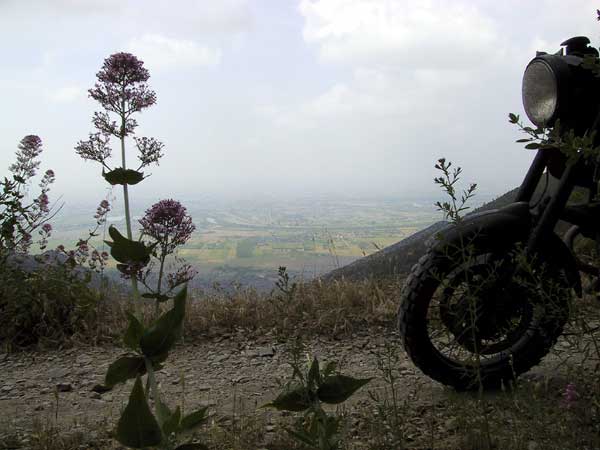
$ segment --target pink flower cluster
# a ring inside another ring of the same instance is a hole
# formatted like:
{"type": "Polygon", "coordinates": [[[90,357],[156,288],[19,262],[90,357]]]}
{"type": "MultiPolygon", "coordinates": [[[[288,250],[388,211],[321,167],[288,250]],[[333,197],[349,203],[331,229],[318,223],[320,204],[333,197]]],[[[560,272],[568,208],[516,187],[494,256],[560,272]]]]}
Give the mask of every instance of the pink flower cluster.
{"type": "Polygon", "coordinates": [[[34,176],[35,176],[37,168],[39,167],[40,163],[36,158],[42,153],[42,141],[37,135],[27,135],[20,141],[16,155],[16,163],[12,164],[8,169],[14,174],[23,178],[26,180],[34,176]]]}
{"type": "Polygon", "coordinates": [[[103,224],[106,220],[106,217],[108,213],[111,209],[108,200],[104,199],[106,200],[102,200],[97,208],[96,212],[93,217],[97,220],[97,224],[99,225],[103,224]]]}
{"type": "Polygon", "coordinates": [[[153,138],[142,137],[140,138],[134,137],[134,140],[138,149],[139,153],[138,159],[142,162],[138,170],[147,165],[154,163],[158,163],[159,159],[164,155],[161,152],[164,146],[163,143],[153,138]]]}
{"type": "Polygon", "coordinates": [[[110,138],[108,134],[98,132],[98,133],[89,133],[89,139],[85,141],[81,140],[78,143],[75,148],[76,153],[84,159],[96,161],[107,167],[105,162],[111,155],[112,151],[109,146],[110,138]]]}
{"type": "Polygon", "coordinates": [[[48,242],[48,238],[50,237],[52,231],[52,227],[50,223],[44,223],[40,229],[39,232],[40,238],[38,242],[40,250],[44,250],[47,246],[48,242]]]}
{"type": "Polygon", "coordinates": [[[575,385],[572,383],[568,383],[563,394],[563,404],[568,408],[572,407],[575,403],[577,399],[578,395],[575,385]]]}
{"type": "Polygon", "coordinates": [[[149,78],[149,72],[143,66],[143,62],[130,53],[121,52],[112,55],[105,60],[101,70],[97,73],[97,77],[100,82],[88,91],[90,96],[97,101],[108,111],[126,115],[139,111],[152,105],[156,102],[155,93],[149,89],[145,83],[149,78]]]}
{"type": "MultiPolygon", "coordinates": [[[[84,159],[99,162],[108,170],[112,170],[107,163],[112,151],[109,145],[111,136],[122,139],[134,133],[139,124],[131,115],[156,103],[156,94],[145,84],[149,77],[149,71],[143,67],[143,62],[130,53],[121,52],[112,55],[107,58],[97,76],[98,81],[89,92],[90,97],[99,102],[105,111],[93,113],[92,123],[98,132],[88,134],[90,138],[78,142],[75,148],[76,153],[84,159]],[[112,120],[110,113],[114,113],[118,116],[118,120],[112,120]]],[[[137,170],[152,163],[157,163],[162,155],[163,144],[153,138],[135,138],[141,164],[137,170]]]]}
{"type": "Polygon", "coordinates": [[[103,270],[107,263],[109,256],[106,251],[99,252],[96,248],[91,249],[87,242],[80,240],[74,250],[66,250],[64,245],[58,245],[57,250],[67,256],[67,263],[73,265],[77,265],[81,266],[86,265],[91,269],[97,271],[103,270]]]}
{"type": "Polygon", "coordinates": [[[35,176],[40,164],[38,158],[42,151],[42,141],[37,135],[27,135],[20,141],[16,155],[16,162],[8,168],[13,174],[12,180],[5,177],[0,183],[0,249],[7,248],[24,253],[28,252],[32,242],[32,234],[37,228],[40,236],[39,244],[42,251],[46,246],[52,227],[48,224],[44,225],[51,211],[48,194],[51,185],[55,180],[55,173],[51,170],[46,170],[39,184],[40,194],[27,205],[23,200],[26,196],[30,179],[35,176]]]}
{"type": "Polygon", "coordinates": [[[109,255],[106,251],[99,251],[89,243],[93,237],[99,236],[97,232],[101,225],[105,223],[107,215],[111,208],[108,200],[104,199],[100,203],[94,216],[97,222],[94,229],[90,230],[86,239],[79,239],[74,250],[66,250],[64,245],[59,245],[56,250],[66,255],[68,263],[75,265],[82,265],[86,264],[91,269],[99,272],[104,269],[108,261],[109,255]]]}
{"type": "Polygon", "coordinates": [[[172,253],[176,247],[185,244],[189,239],[195,229],[192,219],[187,213],[186,208],[182,206],[180,202],[172,199],[159,201],[146,211],[144,216],[139,222],[142,227],[143,234],[152,238],[158,242],[160,246],[166,254],[172,253]]]}
{"type": "Polygon", "coordinates": [[[189,281],[193,279],[198,272],[189,264],[184,264],[174,273],[169,273],[167,276],[167,283],[169,290],[173,290],[176,287],[189,281]]]}

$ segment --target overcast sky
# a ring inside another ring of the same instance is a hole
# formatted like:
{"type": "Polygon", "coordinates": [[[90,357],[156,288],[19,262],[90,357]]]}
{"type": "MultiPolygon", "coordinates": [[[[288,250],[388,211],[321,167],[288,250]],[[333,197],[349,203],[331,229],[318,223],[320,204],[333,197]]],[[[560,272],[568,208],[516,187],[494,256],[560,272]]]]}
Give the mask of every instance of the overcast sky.
{"type": "MultiPolygon", "coordinates": [[[[478,182],[483,192],[499,194],[519,184],[533,155],[513,141],[520,136],[507,120],[508,112],[522,113],[520,93],[522,72],[537,50],[556,51],[563,39],[586,34],[596,46],[600,44],[600,25],[596,20],[597,1],[497,0],[214,0],[0,0],[0,173],[5,174],[21,137],[35,133],[44,140],[43,168],[53,168],[58,176],[52,198],[62,195],[66,203],[84,198],[101,199],[106,186],[97,164],[81,161],[72,148],[92,130],[90,118],[97,105],[87,94],[104,59],[114,52],[129,51],[143,60],[151,75],[149,85],[156,91],[158,102],[138,116],[138,135],[153,136],[165,142],[165,155],[159,167],[151,167],[152,176],[133,189],[133,196],[201,198],[206,195],[262,196],[345,195],[401,197],[435,193],[433,164],[441,155],[464,167],[466,181],[478,182]]],[[[130,161],[136,156],[130,146],[130,161]]]]}

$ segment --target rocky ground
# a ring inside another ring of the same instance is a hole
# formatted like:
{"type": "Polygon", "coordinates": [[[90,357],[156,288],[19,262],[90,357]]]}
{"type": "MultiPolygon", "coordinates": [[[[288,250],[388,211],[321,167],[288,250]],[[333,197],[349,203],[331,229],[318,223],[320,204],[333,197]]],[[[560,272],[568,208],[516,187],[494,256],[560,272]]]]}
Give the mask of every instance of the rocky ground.
{"type": "MultiPolygon", "coordinates": [[[[58,351],[10,354],[0,358],[0,439],[5,432],[29,434],[36,421],[50,421],[59,425],[61,429],[86,432],[99,428],[95,424],[105,424],[108,428],[117,421],[121,410],[126,404],[131,385],[119,386],[109,393],[100,394],[93,391],[93,386],[102,382],[109,364],[125,352],[118,347],[88,348],[84,347],[58,351]]],[[[277,395],[279,386],[290,376],[288,344],[267,335],[251,339],[242,332],[201,342],[180,344],[170,355],[164,370],[158,373],[157,377],[168,403],[174,406],[183,402],[187,411],[209,404],[215,417],[226,417],[242,413],[253,414],[257,407],[273,399],[277,395]]],[[[333,360],[341,362],[342,372],[360,378],[377,377],[351,401],[356,406],[368,402],[368,390],[378,390],[385,387],[376,366],[386,348],[400,347],[396,334],[382,332],[354,335],[350,339],[334,341],[315,338],[306,342],[308,350],[322,361],[333,360]]],[[[398,370],[401,375],[402,395],[413,397],[414,401],[430,401],[444,397],[445,388],[420,374],[401,350],[398,370]]],[[[526,376],[535,378],[550,373],[555,374],[556,358],[552,356],[526,376]]],[[[261,414],[276,416],[281,413],[261,409],[261,414]]]]}
{"type": "MultiPolygon", "coordinates": [[[[92,390],[93,386],[102,382],[109,364],[125,352],[117,347],[97,348],[83,347],[59,351],[11,354],[4,357],[0,363],[0,410],[2,414],[0,425],[9,421],[24,427],[31,423],[33,418],[47,413],[53,416],[58,408],[59,422],[89,419],[111,415],[116,416],[130,389],[129,385],[115,388],[112,392],[98,394],[92,390]]],[[[291,372],[287,344],[265,336],[255,339],[247,339],[240,335],[225,335],[219,339],[198,343],[180,344],[170,355],[165,368],[156,375],[162,390],[172,403],[180,402],[182,397],[190,408],[208,404],[216,410],[230,413],[235,398],[246,403],[247,407],[264,404],[276,396],[280,384],[286,381],[291,372]]],[[[332,360],[341,361],[344,372],[357,377],[376,377],[376,352],[384,348],[386,339],[397,345],[395,336],[375,336],[362,335],[347,341],[328,341],[316,339],[307,342],[309,351],[323,361],[332,360]]],[[[407,378],[420,378],[416,369],[406,360],[401,369],[407,378]]]]}

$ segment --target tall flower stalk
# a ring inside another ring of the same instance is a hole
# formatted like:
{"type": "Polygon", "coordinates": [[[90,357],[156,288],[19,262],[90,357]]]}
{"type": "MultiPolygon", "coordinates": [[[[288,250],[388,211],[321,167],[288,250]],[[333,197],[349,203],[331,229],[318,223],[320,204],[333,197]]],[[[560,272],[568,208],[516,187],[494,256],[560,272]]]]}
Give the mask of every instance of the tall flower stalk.
{"type": "MultiPolygon", "coordinates": [[[[156,95],[146,85],[149,75],[142,62],[129,53],[116,53],[107,58],[97,76],[98,81],[88,94],[103,107],[103,111],[95,112],[92,121],[97,131],[90,134],[88,139],[79,141],[74,150],[84,159],[101,163],[103,176],[110,185],[122,184],[127,231],[125,237],[112,225],[107,231],[113,241],[105,241],[123,276],[131,279],[136,314],[128,313],[129,324],[122,341],[134,354],[121,357],[109,366],[104,384],[97,386],[99,393],[112,389],[115,385],[132,378],[136,380],[127,405],[121,414],[114,436],[123,445],[133,448],[158,447],[165,450],[206,450],[204,445],[190,442],[177,446],[177,434],[187,432],[207,420],[206,407],[186,415],[179,407],[172,411],[161,398],[155,372],[161,370],[169,352],[182,334],[187,297],[187,282],[195,274],[187,267],[167,276],[168,291],[161,290],[166,257],[189,238],[194,229],[191,219],[179,202],[168,200],[160,202],[147,211],[145,218],[141,220],[142,234],[137,240],[133,240],[129,193],[128,188],[145,179],[141,169],[158,161],[162,156],[163,143],[148,137],[133,137],[138,153],[139,166],[134,170],[127,167],[125,140],[136,130],[137,121],[131,116],[156,103],[156,95]],[[153,256],[161,261],[157,292],[144,293],[143,297],[156,299],[158,317],[148,325],[143,322],[137,281],[142,281],[147,288],[146,277],[152,267],[151,260],[153,256]],[[116,137],[120,144],[120,167],[111,167],[108,162],[112,152],[110,145],[110,137],[116,137]],[[159,303],[173,298],[171,309],[159,316],[159,303]],[[148,397],[151,389],[155,413],[151,412],[148,397]],[[184,285],[173,297],[167,295],[177,286],[184,285]],[[145,235],[155,241],[148,244],[141,240],[145,235]],[[147,376],[146,390],[142,385],[142,376],[147,376]]],[[[97,220],[103,220],[109,207],[108,203],[99,205],[97,220]]],[[[83,255],[89,250],[88,242],[81,240],[78,247],[83,255]]]]}
{"type": "Polygon", "coordinates": [[[0,181],[0,256],[5,257],[8,252],[27,252],[32,244],[32,234],[37,228],[40,238],[38,242],[41,250],[45,249],[53,227],[47,222],[59,211],[50,207],[48,193],[55,178],[53,170],[46,170],[38,185],[40,192],[29,204],[25,200],[32,180],[36,175],[40,165],[39,157],[42,152],[42,141],[37,135],[27,135],[20,141],[16,155],[16,162],[9,167],[12,177],[6,177],[0,181]]]}
{"type": "MultiPolygon", "coordinates": [[[[90,133],[88,139],[79,141],[75,148],[76,153],[86,160],[96,161],[102,165],[102,175],[110,185],[122,184],[125,215],[127,240],[133,240],[129,191],[129,185],[135,185],[144,179],[143,168],[159,161],[162,156],[163,144],[155,139],[146,137],[132,137],[138,152],[139,166],[134,170],[128,168],[126,154],[126,138],[134,134],[138,124],[133,115],[153,105],[156,101],[156,96],[146,83],[150,76],[148,70],[143,67],[143,62],[130,53],[121,52],[112,55],[105,60],[101,69],[97,74],[97,81],[92,89],[88,91],[90,96],[100,104],[104,111],[95,112],[92,119],[93,126],[98,131],[90,133]],[[120,167],[113,168],[107,163],[112,153],[110,142],[111,137],[116,137],[120,144],[120,167]]],[[[131,277],[132,288],[137,309],[139,293],[136,277],[131,277]]]]}
{"type": "Polygon", "coordinates": [[[150,292],[143,296],[147,298],[154,298],[156,315],[159,315],[159,304],[170,299],[169,295],[176,287],[189,281],[195,276],[196,272],[188,264],[182,264],[175,273],[167,273],[167,289],[163,290],[165,270],[165,263],[168,256],[174,253],[177,247],[185,244],[190,238],[195,228],[191,218],[187,213],[186,208],[182,206],[180,202],[172,199],[159,201],[146,211],[144,216],[139,222],[142,227],[142,237],[149,237],[156,245],[153,255],[159,262],[158,277],[155,290],[150,286],[147,279],[152,266],[140,277],[141,281],[150,292]]]}

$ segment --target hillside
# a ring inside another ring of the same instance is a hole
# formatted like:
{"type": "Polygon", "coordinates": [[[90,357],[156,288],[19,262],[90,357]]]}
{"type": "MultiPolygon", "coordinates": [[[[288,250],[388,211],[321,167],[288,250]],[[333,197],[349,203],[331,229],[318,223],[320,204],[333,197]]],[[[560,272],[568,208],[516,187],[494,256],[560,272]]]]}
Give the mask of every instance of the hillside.
{"type": "MultiPolygon", "coordinates": [[[[447,222],[439,221],[405,239],[368,256],[359,259],[350,264],[325,274],[322,278],[325,281],[331,281],[343,278],[351,280],[359,280],[367,278],[386,278],[408,273],[410,269],[426,251],[426,241],[434,234],[446,226],[447,222]]],[[[515,188],[474,210],[469,214],[500,208],[513,202],[519,189],[515,188]]]]}

